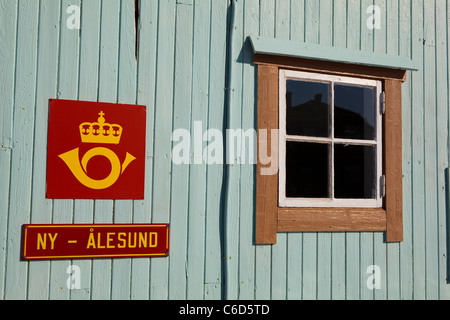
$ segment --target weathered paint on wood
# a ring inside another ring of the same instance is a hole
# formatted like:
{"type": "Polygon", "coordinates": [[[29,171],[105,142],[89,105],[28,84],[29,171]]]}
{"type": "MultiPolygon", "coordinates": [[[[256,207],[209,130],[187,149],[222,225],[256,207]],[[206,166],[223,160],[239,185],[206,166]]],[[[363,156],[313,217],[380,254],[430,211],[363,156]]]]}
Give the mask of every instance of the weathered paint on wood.
{"type": "MultiPolygon", "coordinates": [[[[194,121],[202,121],[204,131],[211,127],[223,131],[226,97],[226,53],[229,0],[141,0],[137,60],[135,53],[134,0],[2,0],[0,7],[0,299],[221,299],[226,287],[227,297],[246,299],[450,299],[448,276],[448,203],[445,170],[449,165],[449,45],[448,41],[450,4],[439,0],[253,0],[237,1],[232,53],[229,128],[255,129],[257,119],[257,71],[252,62],[252,48],[247,38],[260,36],[330,46],[359,51],[403,56],[412,59],[418,71],[409,71],[402,86],[403,174],[403,242],[386,244],[383,232],[321,233],[279,233],[276,246],[258,246],[254,245],[256,167],[246,164],[229,166],[229,195],[226,237],[223,222],[223,165],[172,165],[173,129],[182,128],[194,133],[194,121]],[[147,110],[146,192],[144,201],[45,200],[45,175],[48,102],[50,98],[146,104],[147,110]],[[83,260],[79,261],[20,262],[20,226],[25,223],[110,223],[114,222],[169,222],[171,226],[171,253],[168,259],[83,260]],[[66,27],[68,5],[80,5],[82,18],[81,30],[71,30],[66,27]],[[381,10],[381,29],[367,29],[367,8],[375,3],[381,10]],[[67,267],[72,264],[80,266],[81,288],[72,290],[67,287],[67,267]],[[381,289],[367,288],[368,268],[373,265],[380,267],[381,289]],[[230,256],[221,257],[225,238],[230,256]]],[[[252,148],[247,142],[244,150],[252,148]]]]}

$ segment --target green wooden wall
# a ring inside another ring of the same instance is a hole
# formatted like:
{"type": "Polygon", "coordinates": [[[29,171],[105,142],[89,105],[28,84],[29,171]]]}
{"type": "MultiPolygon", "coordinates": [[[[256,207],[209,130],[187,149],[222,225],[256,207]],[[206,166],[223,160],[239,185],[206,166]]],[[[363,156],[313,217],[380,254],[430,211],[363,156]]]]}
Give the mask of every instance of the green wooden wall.
{"type": "Polygon", "coordinates": [[[227,29],[231,0],[140,0],[139,55],[135,56],[135,0],[0,0],[0,299],[241,299],[450,299],[450,287],[447,283],[447,207],[445,170],[449,165],[449,26],[450,2],[442,0],[237,0],[232,42],[231,66],[227,64],[227,29]],[[172,165],[172,131],[181,127],[194,132],[194,123],[201,120],[204,130],[231,128],[253,129],[256,125],[256,68],[253,64],[249,34],[411,57],[420,69],[409,73],[403,88],[403,164],[404,242],[385,244],[383,233],[308,233],[280,234],[275,246],[254,246],[255,166],[247,164],[228,166],[225,176],[223,165],[172,165]],[[45,190],[48,102],[50,98],[141,104],[147,105],[147,148],[145,201],[78,200],[45,200],[45,190]],[[171,223],[170,258],[20,262],[21,226],[28,223],[171,223]],[[81,288],[72,290],[67,287],[67,267],[73,264],[81,269],[81,288]],[[70,4],[81,7],[81,29],[70,30],[66,24],[70,4]],[[367,28],[367,8],[372,5],[381,8],[381,29],[367,28]],[[367,267],[378,265],[381,272],[381,288],[369,289],[367,267]],[[229,89],[226,76],[231,75],[229,89]],[[229,187],[224,191],[225,177],[229,187]],[[224,112],[229,101],[229,113],[224,112]]]}

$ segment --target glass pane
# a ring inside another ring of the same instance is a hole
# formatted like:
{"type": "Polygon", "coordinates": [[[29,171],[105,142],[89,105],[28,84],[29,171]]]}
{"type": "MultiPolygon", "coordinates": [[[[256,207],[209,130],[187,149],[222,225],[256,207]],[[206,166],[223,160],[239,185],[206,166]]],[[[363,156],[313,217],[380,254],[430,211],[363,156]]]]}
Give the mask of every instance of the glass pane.
{"type": "Polygon", "coordinates": [[[336,84],[334,88],[335,92],[335,107],[334,111],[335,115],[335,138],[367,140],[375,140],[376,134],[375,128],[376,128],[375,118],[376,114],[376,88],[372,87],[362,87],[336,84]]]}
{"type": "Polygon", "coordinates": [[[286,116],[286,129],[288,135],[320,137],[330,137],[329,120],[329,84],[323,83],[309,82],[294,80],[288,80],[286,84],[286,99],[287,105],[286,116]]]}
{"type": "Polygon", "coordinates": [[[335,147],[335,198],[339,199],[375,199],[376,195],[376,171],[375,167],[376,149],[374,146],[353,146],[336,144],[335,147]]]}
{"type": "Polygon", "coordinates": [[[329,198],[329,145],[325,144],[290,142],[288,140],[286,148],[286,197],[291,198],[329,198]]]}

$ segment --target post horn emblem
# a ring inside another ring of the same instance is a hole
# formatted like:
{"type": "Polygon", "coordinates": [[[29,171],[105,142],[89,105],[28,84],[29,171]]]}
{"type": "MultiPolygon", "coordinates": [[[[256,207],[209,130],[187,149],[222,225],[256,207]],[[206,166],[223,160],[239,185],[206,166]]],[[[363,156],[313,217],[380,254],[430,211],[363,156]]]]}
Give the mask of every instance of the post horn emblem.
{"type": "MultiPolygon", "coordinates": [[[[136,158],[127,152],[125,161],[121,164],[117,155],[110,149],[103,147],[98,147],[90,150],[85,154],[80,163],[79,156],[79,147],[58,156],[60,157],[65,163],[79,182],[90,189],[101,190],[109,188],[116,182],[126,169],[136,158]],[[87,164],[94,156],[101,156],[105,157],[110,161],[111,167],[111,172],[105,179],[97,180],[90,178],[87,174],[87,164]]],[[[112,144],[119,145],[123,130],[122,126],[115,124],[110,124],[105,122],[105,113],[101,111],[97,122],[92,123],[84,122],[79,127],[82,144],[83,143],[112,144]]]]}

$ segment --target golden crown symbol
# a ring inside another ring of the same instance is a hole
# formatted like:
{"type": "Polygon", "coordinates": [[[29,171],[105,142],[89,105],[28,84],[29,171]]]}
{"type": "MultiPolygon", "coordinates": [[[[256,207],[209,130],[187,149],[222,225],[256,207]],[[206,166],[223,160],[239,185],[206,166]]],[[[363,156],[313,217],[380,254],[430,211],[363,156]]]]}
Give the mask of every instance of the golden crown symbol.
{"type": "Polygon", "coordinates": [[[105,119],[104,116],[105,114],[102,110],[99,114],[98,122],[90,123],[86,122],[81,124],[79,126],[82,143],[90,143],[113,144],[119,144],[123,130],[121,126],[117,124],[111,124],[105,123],[105,119]]]}

